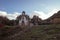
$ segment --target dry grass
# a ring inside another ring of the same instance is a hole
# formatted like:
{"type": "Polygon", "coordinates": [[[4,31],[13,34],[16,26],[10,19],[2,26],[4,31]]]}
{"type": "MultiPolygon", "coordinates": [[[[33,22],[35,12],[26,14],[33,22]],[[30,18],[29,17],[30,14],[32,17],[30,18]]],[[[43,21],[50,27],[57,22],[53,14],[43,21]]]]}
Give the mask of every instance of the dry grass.
{"type": "MultiPolygon", "coordinates": [[[[22,28],[21,32],[22,31],[21,33],[20,30],[14,30],[18,32],[17,33],[15,32],[14,34],[13,35],[14,37],[12,38],[8,38],[8,36],[4,38],[6,39],[4,40],[60,40],[60,24],[53,24],[49,25],[44,25],[34,26],[29,28],[28,26],[27,28],[25,27],[24,31],[22,28]],[[15,36],[14,35],[16,33],[17,34],[19,34],[15,36]]],[[[19,29],[21,28],[17,28],[15,29],[19,29]]],[[[14,32],[14,31],[13,30],[13,32],[14,32]]],[[[11,36],[12,36],[12,35],[11,35],[11,36]]]]}

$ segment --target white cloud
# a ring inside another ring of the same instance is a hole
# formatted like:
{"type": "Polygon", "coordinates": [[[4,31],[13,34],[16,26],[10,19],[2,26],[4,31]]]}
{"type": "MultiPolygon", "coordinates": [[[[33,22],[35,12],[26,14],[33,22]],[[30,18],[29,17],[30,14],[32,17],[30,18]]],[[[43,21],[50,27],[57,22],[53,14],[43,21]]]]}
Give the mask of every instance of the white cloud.
{"type": "MultiPolygon", "coordinates": [[[[30,16],[32,19],[33,15],[37,15],[38,16],[42,19],[43,19],[43,20],[48,18],[54,14],[54,13],[58,13],[56,12],[60,10],[57,9],[55,9],[53,10],[47,14],[42,11],[34,11],[30,16]]],[[[9,19],[12,20],[13,19],[17,19],[15,18],[21,14],[21,13],[16,12],[12,13],[8,13],[3,11],[0,11],[0,16],[5,16],[9,19]]]]}
{"type": "Polygon", "coordinates": [[[21,14],[21,13],[16,12],[12,13],[8,13],[3,11],[0,11],[0,16],[5,16],[9,19],[12,20],[12,19],[16,19],[17,16],[21,14]]]}
{"type": "Polygon", "coordinates": [[[42,19],[43,19],[43,20],[48,18],[52,16],[53,14],[58,13],[56,12],[60,10],[58,9],[53,9],[52,11],[47,14],[42,11],[35,11],[30,15],[31,19],[33,15],[37,15],[38,16],[42,19]]]}
{"type": "Polygon", "coordinates": [[[17,12],[12,13],[14,14],[10,13],[12,14],[7,14],[7,18],[11,20],[13,19],[17,19],[15,18],[21,14],[17,12]]]}
{"type": "Polygon", "coordinates": [[[1,11],[0,12],[0,16],[6,16],[7,14],[7,12],[1,11]]]}

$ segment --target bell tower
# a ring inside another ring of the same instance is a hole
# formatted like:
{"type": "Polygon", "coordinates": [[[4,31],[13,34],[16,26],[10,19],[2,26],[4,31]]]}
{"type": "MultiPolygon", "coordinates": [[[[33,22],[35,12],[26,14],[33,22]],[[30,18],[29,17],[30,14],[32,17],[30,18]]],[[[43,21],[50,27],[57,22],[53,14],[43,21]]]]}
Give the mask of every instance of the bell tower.
{"type": "Polygon", "coordinates": [[[21,15],[19,17],[19,25],[28,25],[29,22],[28,15],[25,14],[25,11],[23,11],[21,15]]]}

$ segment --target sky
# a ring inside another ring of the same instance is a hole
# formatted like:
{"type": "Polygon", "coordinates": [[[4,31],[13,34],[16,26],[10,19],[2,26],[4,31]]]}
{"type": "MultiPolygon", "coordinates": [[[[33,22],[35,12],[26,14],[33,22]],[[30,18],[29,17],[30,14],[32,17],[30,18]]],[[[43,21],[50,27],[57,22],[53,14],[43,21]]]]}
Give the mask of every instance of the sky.
{"type": "Polygon", "coordinates": [[[22,10],[23,11],[27,12],[25,13],[31,16],[30,17],[34,16],[32,15],[36,15],[43,19],[46,19],[51,16],[55,13],[60,10],[60,0],[0,0],[0,15],[6,16],[10,19],[16,19],[16,18],[20,13],[21,15],[22,10]]]}

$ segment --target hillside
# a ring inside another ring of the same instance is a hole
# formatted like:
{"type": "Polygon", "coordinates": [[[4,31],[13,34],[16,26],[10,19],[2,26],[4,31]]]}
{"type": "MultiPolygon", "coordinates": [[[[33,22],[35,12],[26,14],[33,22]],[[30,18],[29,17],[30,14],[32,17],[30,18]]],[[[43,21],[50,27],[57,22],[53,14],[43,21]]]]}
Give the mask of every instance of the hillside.
{"type": "MultiPolygon", "coordinates": [[[[14,35],[7,36],[3,38],[2,36],[3,39],[1,40],[60,40],[60,24],[55,24],[57,25],[53,24],[50,24],[52,25],[46,25],[34,26],[29,28],[25,28],[25,29],[21,31],[16,30],[14,30],[18,32],[14,33],[12,34],[14,35]]],[[[19,29],[21,28],[17,28],[15,29],[19,29]]],[[[14,32],[14,31],[13,30],[13,32],[14,32]]]]}
{"type": "Polygon", "coordinates": [[[59,11],[47,19],[42,21],[42,24],[60,24],[60,11],[59,11]]]}

